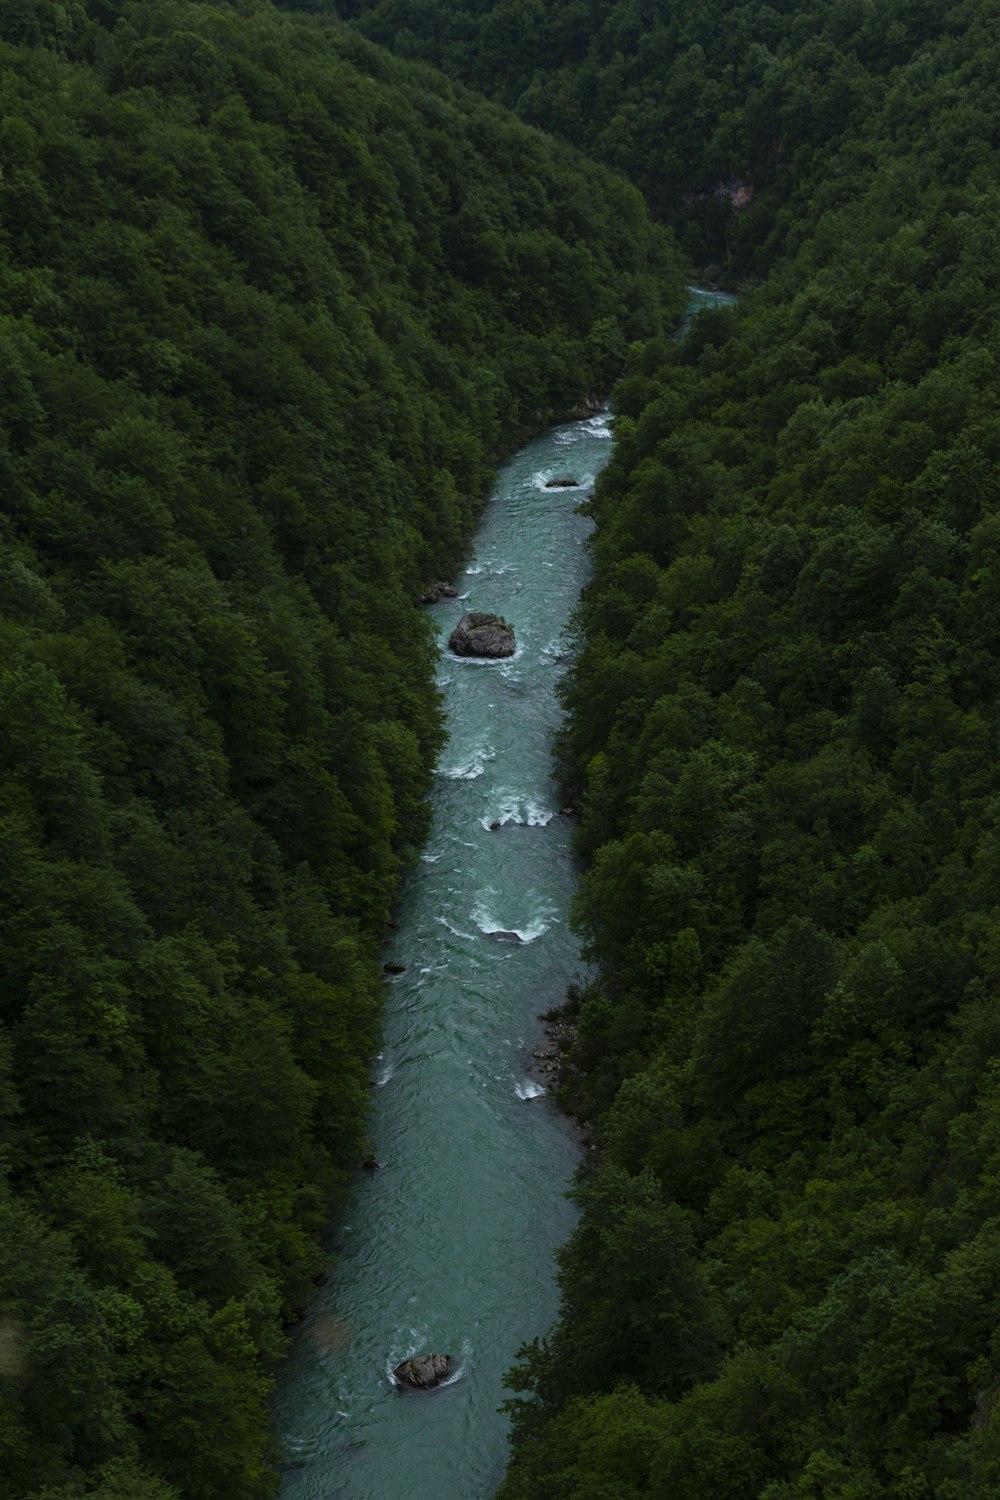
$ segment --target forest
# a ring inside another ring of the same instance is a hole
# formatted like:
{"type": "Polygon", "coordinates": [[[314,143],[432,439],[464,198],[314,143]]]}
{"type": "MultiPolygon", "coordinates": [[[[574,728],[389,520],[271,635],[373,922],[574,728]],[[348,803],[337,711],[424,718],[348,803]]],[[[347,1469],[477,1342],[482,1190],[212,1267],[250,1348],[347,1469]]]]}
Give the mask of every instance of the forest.
{"type": "MultiPolygon", "coordinates": [[[[920,222],[866,200],[880,233],[840,260],[805,249],[820,262],[807,281],[776,273],[740,314],[705,314],[682,348],[648,353],[618,391],[617,451],[598,501],[597,575],[579,616],[585,643],[566,699],[574,714],[562,742],[563,770],[574,796],[586,787],[580,846],[590,858],[576,913],[602,977],[578,1001],[579,1042],[565,1094],[596,1132],[601,1166],[579,1191],[584,1223],[562,1258],[564,1315],[547,1348],[531,1350],[513,1380],[522,1443],[503,1496],[698,1495],[707,1499],[993,1495],[999,1483],[997,1330],[1000,1259],[996,1217],[997,891],[997,382],[991,261],[980,259],[994,209],[963,188],[920,222]]],[[[822,226],[856,222],[854,205],[822,226]]]]}
{"type": "Polygon", "coordinates": [[[572,1003],[579,1031],[563,1083],[564,1100],[594,1132],[594,1164],[577,1189],[583,1219],[561,1256],[562,1315],[550,1338],[526,1350],[510,1379],[516,1442],[502,1500],[877,1500],[963,1500],[1000,1491],[1000,1257],[996,1189],[998,1126],[998,615],[998,142],[996,7],[929,3],[660,6],[629,0],[585,7],[511,0],[488,6],[380,0],[361,7],[364,29],[479,85],[630,173],[696,259],[742,291],[737,309],[702,314],[683,342],[655,340],[635,352],[614,397],[616,446],[595,498],[594,576],[581,605],[559,762],[568,798],[583,799],[579,845],[588,862],[575,910],[597,977],[572,1003]]]}
{"type": "Polygon", "coordinates": [[[592,500],[594,577],[581,602],[557,762],[586,865],[575,909],[595,978],[570,1000],[576,1027],[561,1093],[595,1143],[577,1194],[583,1217],[560,1257],[561,1318],[509,1376],[515,1444],[501,1500],[983,1500],[1000,1492],[1000,1010],[1000,787],[997,692],[1000,645],[1000,50],[997,1],[453,0],[162,0],[7,0],[0,14],[1,549],[0,1018],[0,1477],[13,1500],[261,1500],[277,1487],[266,1399],[287,1326],[321,1267],[319,1236],[360,1155],[381,998],[377,951],[399,878],[420,842],[441,726],[418,594],[460,556],[498,453],[615,376],[615,451],[592,500]],[[677,341],[682,271],[740,290],[677,341]]]}
{"type": "Polygon", "coordinates": [[[263,1500],[278,1488],[268,1400],[288,1328],[326,1262],[319,1238],[361,1156],[383,991],[378,953],[399,879],[425,834],[427,788],[441,736],[431,632],[418,607],[423,581],[445,575],[460,557],[500,453],[620,372],[627,344],[672,327],[682,300],[680,260],[634,187],[425,68],[396,60],[330,18],[287,15],[264,1],[8,0],[0,10],[0,631],[0,1491],[10,1500],[263,1500]]]}

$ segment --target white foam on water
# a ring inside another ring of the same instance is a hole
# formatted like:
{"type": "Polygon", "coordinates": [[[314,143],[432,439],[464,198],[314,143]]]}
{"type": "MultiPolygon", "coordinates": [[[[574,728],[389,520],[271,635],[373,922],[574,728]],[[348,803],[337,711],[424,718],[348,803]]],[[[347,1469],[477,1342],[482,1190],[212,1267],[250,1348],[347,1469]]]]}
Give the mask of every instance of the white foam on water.
{"type": "MultiPolygon", "coordinates": [[[[394,1369],[405,1360],[435,1352],[447,1352],[446,1348],[442,1348],[440,1342],[435,1347],[428,1332],[411,1328],[408,1332],[409,1336],[404,1352],[399,1353],[399,1344],[388,1354],[385,1364],[385,1372],[389,1383],[399,1389],[406,1389],[395,1377],[394,1369]]],[[[451,1374],[431,1389],[440,1389],[454,1384],[464,1376],[472,1355],[472,1346],[467,1338],[461,1343],[461,1350],[451,1374]]]]}
{"type": "Polygon", "coordinates": [[[467,933],[461,930],[451,923],[447,917],[442,915],[435,918],[436,922],[444,926],[454,935],[469,941],[475,940],[473,934],[467,933]]]}
{"type": "Polygon", "coordinates": [[[491,832],[493,822],[531,827],[547,827],[555,814],[537,802],[516,793],[500,792],[500,802],[485,813],[479,820],[481,826],[491,832]]]}
{"type": "Polygon", "coordinates": [[[542,1085],[530,1080],[515,1081],[515,1093],[519,1099],[528,1100],[544,1096],[547,1091],[542,1085]]]}
{"type": "Polygon", "coordinates": [[[614,436],[609,425],[609,420],[607,416],[595,416],[587,419],[585,425],[588,430],[588,435],[603,439],[610,439],[614,436]]]}
{"type": "Polygon", "coordinates": [[[534,918],[528,926],[519,928],[495,916],[482,899],[473,908],[471,916],[479,931],[485,935],[489,935],[495,932],[513,932],[522,943],[527,944],[533,942],[547,931],[549,924],[543,915],[534,918]]]}
{"type": "Polygon", "coordinates": [[[472,780],[477,779],[485,773],[485,766],[480,760],[473,760],[455,768],[442,770],[441,775],[447,779],[460,780],[472,780]]]}
{"type": "Polygon", "coordinates": [[[425,863],[434,865],[443,857],[439,854],[431,854],[425,853],[420,855],[420,860],[425,863]]]}
{"type": "Polygon", "coordinates": [[[401,1332],[391,1347],[385,1361],[385,1372],[391,1384],[398,1386],[393,1371],[404,1360],[417,1356],[426,1345],[429,1334],[426,1328],[422,1329],[410,1327],[405,1333],[401,1332]]]}
{"type": "Polygon", "coordinates": [[[475,576],[479,575],[484,571],[482,566],[478,564],[474,564],[467,567],[464,571],[467,576],[475,576]]]}
{"type": "MultiPolygon", "coordinates": [[[[592,472],[583,475],[577,479],[575,484],[571,486],[554,486],[551,493],[556,494],[560,492],[567,493],[572,493],[591,488],[596,478],[592,472]]],[[[557,473],[550,471],[536,471],[531,478],[531,483],[536,490],[549,492],[549,484],[555,478],[560,477],[557,473]]]]}
{"type": "Polygon", "coordinates": [[[383,1087],[393,1078],[395,1069],[391,1062],[386,1061],[378,1071],[374,1080],[374,1087],[379,1088],[383,1087]]]}
{"type": "Polygon", "coordinates": [[[447,661],[460,664],[464,667],[471,668],[477,667],[481,668],[500,669],[509,668],[510,664],[516,662],[523,656],[524,645],[522,640],[518,640],[513,654],[509,657],[493,658],[470,656],[461,656],[448,650],[445,654],[447,661]]]}
{"type": "Polygon", "coordinates": [[[477,779],[483,775],[487,763],[494,759],[496,751],[488,746],[481,746],[456,765],[439,767],[438,775],[446,779],[469,781],[477,779]]]}

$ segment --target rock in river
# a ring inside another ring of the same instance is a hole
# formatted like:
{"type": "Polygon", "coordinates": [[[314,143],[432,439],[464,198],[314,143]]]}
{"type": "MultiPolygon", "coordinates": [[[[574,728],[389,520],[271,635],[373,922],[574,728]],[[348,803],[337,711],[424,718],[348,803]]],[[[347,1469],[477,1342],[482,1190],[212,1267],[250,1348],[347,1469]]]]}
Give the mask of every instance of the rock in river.
{"type": "Polygon", "coordinates": [[[424,585],[420,600],[421,604],[436,604],[443,598],[456,598],[458,591],[454,586],[443,580],[439,580],[424,585]]]}
{"type": "Polygon", "coordinates": [[[577,479],[566,475],[554,477],[546,482],[546,488],[575,488],[579,487],[577,479]]]}
{"type": "Polygon", "coordinates": [[[490,613],[472,612],[463,615],[454,629],[449,640],[449,648],[458,655],[492,658],[512,657],[516,648],[514,629],[501,617],[490,613]]]}
{"type": "Polygon", "coordinates": [[[500,930],[492,930],[485,933],[486,936],[496,939],[520,943],[522,940],[520,936],[516,931],[500,930]]]}
{"type": "Polygon", "coordinates": [[[397,1383],[416,1389],[430,1389],[439,1384],[451,1374],[454,1364],[453,1358],[449,1355],[435,1353],[405,1360],[395,1367],[393,1375],[397,1383]]]}

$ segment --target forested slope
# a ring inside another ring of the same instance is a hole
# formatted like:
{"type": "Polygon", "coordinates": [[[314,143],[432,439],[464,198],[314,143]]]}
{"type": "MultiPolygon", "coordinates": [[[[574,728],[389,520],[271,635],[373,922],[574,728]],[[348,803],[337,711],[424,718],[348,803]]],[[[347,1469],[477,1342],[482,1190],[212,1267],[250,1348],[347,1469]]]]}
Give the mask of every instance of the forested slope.
{"type": "Polygon", "coordinates": [[[607,163],[638,184],[657,214],[683,226],[683,244],[693,260],[743,274],[767,267],[784,238],[779,209],[802,178],[815,182],[832,139],[878,104],[896,71],[922,46],[963,31],[969,16],[986,15],[981,7],[954,7],[940,0],[782,0],[763,5],[737,0],[670,0],[417,0],[284,0],[337,10],[399,55],[428,60],[607,163]]]}
{"type": "MultiPolygon", "coordinates": [[[[584,1220],[562,1255],[563,1315],[546,1348],[531,1350],[514,1378],[519,1439],[503,1500],[622,1500],[640,1496],[770,1500],[987,1497],[1000,1491],[1000,1239],[997,1214],[998,951],[1000,480],[999,98],[995,7],[926,7],[927,41],[863,90],[788,188],[767,249],[770,278],[735,311],[704,314],[683,344],[649,346],[616,392],[616,452],[597,490],[596,574],[578,615],[582,649],[568,686],[562,770],[574,798],[585,789],[580,845],[590,860],[575,912],[602,977],[577,1003],[579,1038],[565,1087],[570,1104],[594,1124],[600,1165],[580,1190],[584,1220]]],[[[859,9],[845,56],[882,6],[859,9]]]]}
{"type": "Polygon", "coordinates": [[[360,1150],[381,993],[376,955],[399,875],[424,827],[424,797],[440,733],[429,633],[416,606],[421,581],[456,561],[500,448],[619,369],[626,340],[648,333],[679,305],[679,277],[636,192],[470,96],[390,58],[331,23],[282,16],[269,5],[16,0],[0,8],[0,819],[0,1120],[0,1491],[11,1500],[256,1500],[275,1489],[266,1401],[284,1319],[301,1303],[320,1264],[315,1240],[360,1150]]]}

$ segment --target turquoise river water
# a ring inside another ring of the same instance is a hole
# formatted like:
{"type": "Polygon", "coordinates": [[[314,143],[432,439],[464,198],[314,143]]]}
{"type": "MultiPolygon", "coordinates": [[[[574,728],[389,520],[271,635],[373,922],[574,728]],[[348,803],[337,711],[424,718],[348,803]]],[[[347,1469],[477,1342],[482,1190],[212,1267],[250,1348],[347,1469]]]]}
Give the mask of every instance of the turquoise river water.
{"type": "MultiPolygon", "coordinates": [[[[376,1074],[370,1133],[383,1170],[357,1181],[336,1236],[334,1270],[300,1327],[279,1384],[275,1411],[285,1453],[282,1500],[490,1500],[502,1476],[508,1449],[502,1378],[523,1342],[547,1330],[557,1312],[553,1254],[574,1225],[575,1210],[564,1194],[580,1154],[575,1129],[552,1105],[532,1054],[543,1039],[541,1015],[564,1000],[567,984],[582,971],[578,943],[567,922],[576,875],[571,819],[561,814],[550,774],[550,746],[560,715],[556,696],[569,617],[589,570],[585,543],[592,523],[576,511],[610,453],[607,413],[557,427],[521,450],[502,470],[476,536],[472,559],[455,581],[462,597],[431,609],[442,643],[440,674],[450,732],[437,772],[432,832],[419,865],[405,883],[386,959],[406,966],[392,987],[376,1074]],[[506,662],[460,660],[447,651],[449,630],[467,608],[499,612],[516,627],[518,652],[506,662]],[[429,1352],[452,1353],[458,1364],[451,1382],[428,1394],[398,1390],[389,1373],[404,1357],[429,1352]],[[546,489],[546,481],[563,475],[579,481],[576,488],[546,489]],[[490,937],[496,929],[518,933],[519,942],[490,937]]],[[[698,293],[693,305],[722,299],[698,293]]]]}

